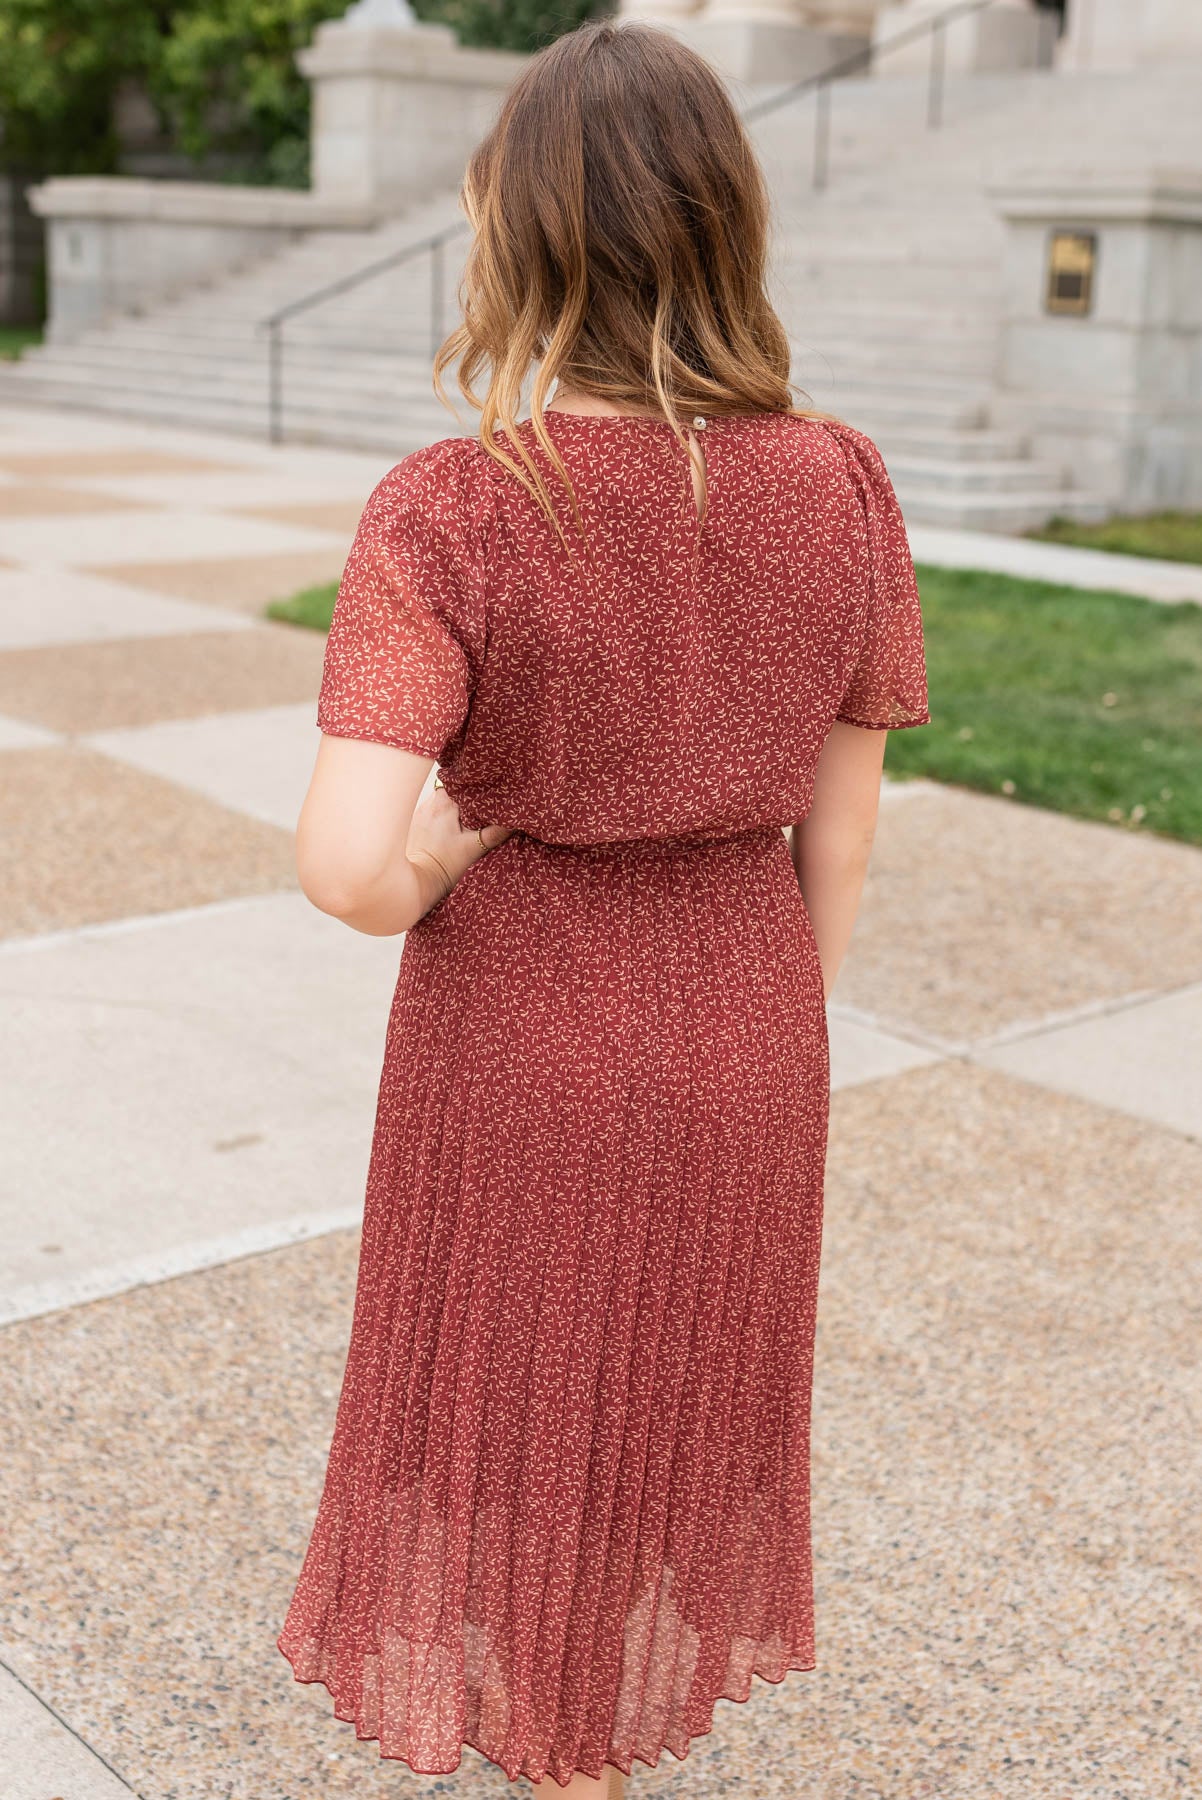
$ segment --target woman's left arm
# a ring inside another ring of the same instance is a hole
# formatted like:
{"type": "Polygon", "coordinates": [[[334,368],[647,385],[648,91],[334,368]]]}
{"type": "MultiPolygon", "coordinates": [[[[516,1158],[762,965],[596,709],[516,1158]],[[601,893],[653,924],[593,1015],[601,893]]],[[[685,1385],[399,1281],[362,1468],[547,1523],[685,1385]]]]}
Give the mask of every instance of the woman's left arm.
{"type": "Polygon", "coordinates": [[[385,936],[404,932],[450,892],[467,868],[512,834],[508,827],[489,825],[481,834],[461,828],[457,805],[441,787],[418,805],[433,759],[375,742],[323,735],[297,830],[297,870],[303,892],[315,907],[368,935],[385,936]]]}

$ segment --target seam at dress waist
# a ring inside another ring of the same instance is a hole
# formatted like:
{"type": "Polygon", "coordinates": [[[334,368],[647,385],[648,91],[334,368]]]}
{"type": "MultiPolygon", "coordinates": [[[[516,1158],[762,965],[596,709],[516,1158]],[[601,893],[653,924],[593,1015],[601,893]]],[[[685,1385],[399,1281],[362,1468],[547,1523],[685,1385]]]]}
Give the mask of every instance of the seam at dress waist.
{"type": "Polygon", "coordinates": [[[614,855],[667,855],[742,843],[752,845],[758,842],[770,843],[774,837],[780,837],[783,827],[770,823],[727,831],[678,833],[659,836],[646,835],[623,839],[610,839],[579,843],[554,841],[517,828],[514,836],[524,837],[540,848],[553,852],[588,857],[614,855]]]}

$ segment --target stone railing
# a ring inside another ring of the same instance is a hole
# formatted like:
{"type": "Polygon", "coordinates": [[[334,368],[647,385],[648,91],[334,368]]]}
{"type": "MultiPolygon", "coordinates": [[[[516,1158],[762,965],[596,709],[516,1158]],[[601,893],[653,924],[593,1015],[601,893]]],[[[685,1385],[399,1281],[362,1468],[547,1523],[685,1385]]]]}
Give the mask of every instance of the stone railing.
{"type": "Polygon", "coordinates": [[[46,334],[51,341],[63,341],[110,314],[137,311],[245,267],[309,230],[321,227],[353,229],[373,222],[370,210],[327,201],[311,192],[114,177],[54,177],[29,192],[32,209],[46,222],[51,314],[46,334]]]}

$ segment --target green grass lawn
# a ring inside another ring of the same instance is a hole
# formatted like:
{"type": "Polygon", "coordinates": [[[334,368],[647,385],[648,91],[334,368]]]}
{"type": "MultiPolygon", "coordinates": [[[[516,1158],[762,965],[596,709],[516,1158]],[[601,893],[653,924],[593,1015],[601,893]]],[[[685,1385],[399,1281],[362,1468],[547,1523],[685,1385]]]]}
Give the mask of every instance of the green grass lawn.
{"type": "Polygon", "coordinates": [[[1055,517],[1046,526],[1028,534],[1036,539],[1148,558],[1202,564],[1202,513],[1166,512],[1126,517],[1116,516],[1097,524],[1083,524],[1055,517]]]}
{"type": "Polygon", "coordinates": [[[997,793],[1080,817],[1112,821],[1202,844],[1202,607],[1192,604],[1162,605],[1119,594],[1072,589],[989,574],[924,567],[920,569],[932,720],[928,727],[891,734],[887,754],[888,769],[997,793]]]}
{"type": "Polygon", "coordinates": [[[34,328],[0,327],[0,360],[14,360],[27,348],[42,341],[42,330],[34,328]]]}
{"type": "MultiPolygon", "coordinates": [[[[1048,809],[1202,843],[1202,607],[1193,604],[1161,605],[1119,594],[1072,589],[991,574],[921,567],[920,571],[932,720],[926,727],[890,733],[885,764],[892,775],[917,775],[1019,799],[1048,809]]],[[[270,616],[320,630],[328,629],[337,585],[329,583],[270,606],[270,616]]]]}

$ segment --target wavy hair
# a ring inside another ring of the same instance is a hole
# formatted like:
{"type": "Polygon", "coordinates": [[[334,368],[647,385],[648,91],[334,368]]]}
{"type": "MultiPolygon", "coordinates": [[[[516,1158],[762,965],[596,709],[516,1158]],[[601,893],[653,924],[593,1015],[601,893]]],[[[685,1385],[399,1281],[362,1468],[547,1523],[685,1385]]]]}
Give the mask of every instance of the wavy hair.
{"type": "MultiPolygon", "coordinates": [[[[434,391],[449,405],[442,372],[457,359],[458,388],[481,415],[479,435],[484,448],[532,493],[567,543],[541,469],[515,432],[524,382],[535,363],[530,416],[535,435],[566,487],[576,525],[583,528],[570,478],[542,418],[551,382],[669,421],[685,454],[692,455],[680,417],[765,412],[814,414],[794,404],[788,337],[765,292],[770,211],[763,171],[721,79],[707,62],[670,33],[636,22],[603,20],[585,23],[536,54],[508,91],[495,122],[469,161],[459,198],[474,233],[458,292],[463,321],[441,344],[434,359],[434,391]],[[495,440],[502,430],[518,452],[520,464],[495,440]]],[[[704,471],[697,459],[704,511],[704,471]]]]}

